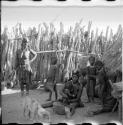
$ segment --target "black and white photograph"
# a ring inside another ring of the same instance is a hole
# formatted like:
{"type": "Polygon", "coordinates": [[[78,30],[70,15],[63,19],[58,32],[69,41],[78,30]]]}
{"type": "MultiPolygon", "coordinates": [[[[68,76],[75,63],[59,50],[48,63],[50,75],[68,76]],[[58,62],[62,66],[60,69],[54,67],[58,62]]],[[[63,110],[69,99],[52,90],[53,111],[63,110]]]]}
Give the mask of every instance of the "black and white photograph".
{"type": "Polygon", "coordinates": [[[1,82],[0,113],[2,124],[14,123],[23,124],[31,124],[35,123],[50,124],[66,123],[71,125],[85,123],[91,123],[95,125],[110,123],[114,123],[121,125],[123,116],[122,113],[122,90],[123,92],[122,83],[122,54],[123,32],[123,3],[119,6],[98,6],[86,6],[79,6],[66,4],[66,6],[54,5],[39,5],[35,6],[31,5],[15,5],[16,2],[10,2],[10,5],[5,5],[6,2],[2,1],[1,4],[1,47],[0,45],[1,53],[1,72],[0,76],[1,82]]]}

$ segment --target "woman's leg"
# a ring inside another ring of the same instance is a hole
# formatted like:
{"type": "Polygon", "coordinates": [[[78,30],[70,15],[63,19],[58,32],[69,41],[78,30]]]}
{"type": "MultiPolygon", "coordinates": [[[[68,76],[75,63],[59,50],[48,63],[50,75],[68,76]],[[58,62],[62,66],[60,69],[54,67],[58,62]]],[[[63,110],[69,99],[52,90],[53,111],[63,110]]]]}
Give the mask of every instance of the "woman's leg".
{"type": "Polygon", "coordinates": [[[30,71],[26,70],[25,69],[24,76],[23,75],[25,83],[26,89],[26,95],[30,94],[29,93],[30,81],[31,83],[30,71]]]}
{"type": "Polygon", "coordinates": [[[75,103],[71,103],[70,106],[71,117],[75,112],[75,110],[78,105],[78,103],[76,101],[75,103]]]}
{"type": "Polygon", "coordinates": [[[25,95],[24,94],[24,78],[25,74],[23,68],[20,68],[18,72],[18,76],[21,90],[21,96],[25,95]]]}
{"type": "Polygon", "coordinates": [[[26,83],[26,94],[29,95],[29,83],[26,83]]]}
{"type": "Polygon", "coordinates": [[[55,97],[56,101],[58,97],[57,90],[57,85],[55,83],[54,87],[55,97]]]}
{"type": "Polygon", "coordinates": [[[22,97],[24,94],[24,83],[20,81],[21,94],[22,97]]]}
{"type": "Polygon", "coordinates": [[[87,98],[88,96],[88,102],[90,102],[90,98],[89,94],[90,88],[90,81],[88,80],[86,88],[87,98]]]}
{"type": "Polygon", "coordinates": [[[46,99],[46,101],[50,101],[52,96],[52,87],[50,82],[47,82],[46,85],[46,87],[49,93],[49,97],[50,98],[46,99]]]}
{"type": "Polygon", "coordinates": [[[94,102],[94,98],[95,90],[95,81],[94,80],[90,80],[90,94],[91,102],[94,102]]]}
{"type": "Polygon", "coordinates": [[[48,97],[47,101],[51,101],[52,93],[51,89],[50,91],[49,89],[49,99],[48,97]]]}

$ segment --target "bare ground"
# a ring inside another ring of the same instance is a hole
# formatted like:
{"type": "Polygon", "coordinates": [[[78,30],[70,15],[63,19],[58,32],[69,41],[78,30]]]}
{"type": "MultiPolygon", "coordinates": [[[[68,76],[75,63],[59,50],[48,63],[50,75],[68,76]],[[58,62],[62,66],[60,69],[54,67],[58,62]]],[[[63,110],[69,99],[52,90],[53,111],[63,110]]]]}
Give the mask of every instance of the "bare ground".
{"type": "MultiPolygon", "coordinates": [[[[48,108],[47,110],[51,113],[51,120],[53,124],[66,122],[67,123],[79,124],[80,123],[90,123],[94,122],[100,124],[112,122],[119,122],[118,117],[118,112],[108,113],[106,113],[91,117],[87,117],[86,112],[88,110],[93,110],[97,108],[99,106],[96,104],[92,104],[84,103],[85,107],[83,108],[78,108],[75,113],[70,119],[66,119],[64,115],[58,115],[53,113],[52,108],[48,108]]],[[[23,115],[22,100],[22,96],[21,98],[20,93],[13,93],[15,94],[2,95],[2,122],[3,124],[12,123],[29,124],[34,123],[30,120],[27,120],[23,115]]],[[[48,93],[43,91],[44,90],[30,90],[30,96],[37,99],[41,104],[43,104],[45,103],[47,98],[48,98],[48,93]]],[[[83,102],[87,99],[86,95],[85,90],[84,90],[82,98],[83,102]]]]}

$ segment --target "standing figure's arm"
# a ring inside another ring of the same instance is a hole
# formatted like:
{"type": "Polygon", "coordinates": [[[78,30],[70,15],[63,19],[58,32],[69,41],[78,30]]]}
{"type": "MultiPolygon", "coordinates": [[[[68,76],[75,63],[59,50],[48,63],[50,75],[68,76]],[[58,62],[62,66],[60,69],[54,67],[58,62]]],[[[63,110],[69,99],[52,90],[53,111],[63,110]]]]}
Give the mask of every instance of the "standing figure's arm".
{"type": "Polygon", "coordinates": [[[37,55],[37,54],[34,50],[30,49],[30,51],[34,56],[30,61],[30,63],[34,61],[36,59],[37,55]]]}

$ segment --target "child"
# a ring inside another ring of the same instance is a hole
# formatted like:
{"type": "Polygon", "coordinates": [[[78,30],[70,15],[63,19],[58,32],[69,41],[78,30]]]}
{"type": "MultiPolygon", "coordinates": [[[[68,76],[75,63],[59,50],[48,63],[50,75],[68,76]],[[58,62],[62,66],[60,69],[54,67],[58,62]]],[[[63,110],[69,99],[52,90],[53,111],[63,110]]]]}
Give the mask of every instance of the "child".
{"type": "Polygon", "coordinates": [[[95,63],[95,57],[91,56],[90,55],[89,60],[90,66],[87,67],[87,87],[86,91],[87,89],[88,102],[94,102],[94,95],[95,91],[96,79],[96,69],[94,65],[95,63]]]}
{"type": "Polygon", "coordinates": [[[49,91],[49,99],[48,97],[47,101],[50,101],[52,96],[53,90],[55,93],[55,98],[57,101],[57,96],[56,83],[57,69],[57,58],[56,57],[52,57],[51,61],[51,65],[48,73],[47,81],[47,85],[46,85],[49,91]]]}

